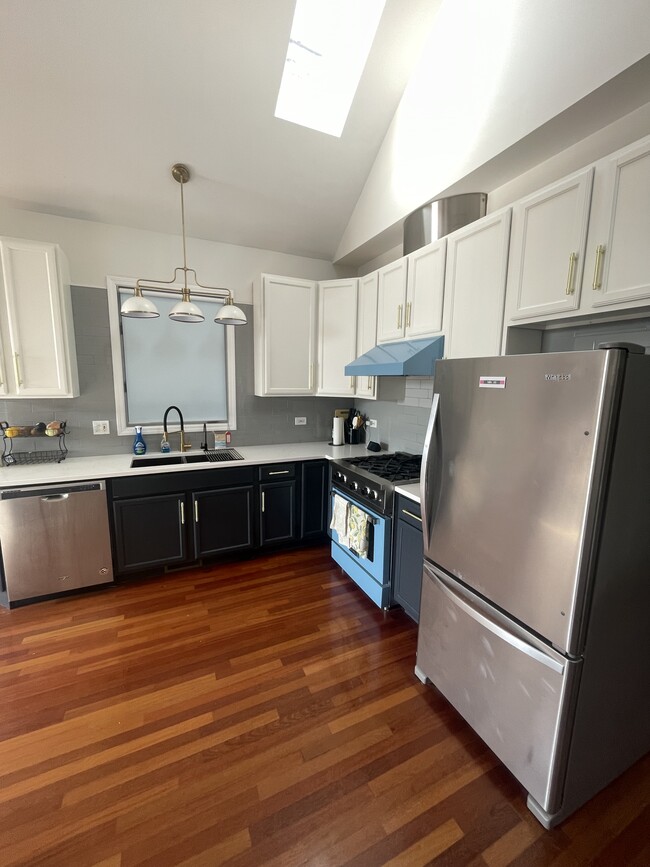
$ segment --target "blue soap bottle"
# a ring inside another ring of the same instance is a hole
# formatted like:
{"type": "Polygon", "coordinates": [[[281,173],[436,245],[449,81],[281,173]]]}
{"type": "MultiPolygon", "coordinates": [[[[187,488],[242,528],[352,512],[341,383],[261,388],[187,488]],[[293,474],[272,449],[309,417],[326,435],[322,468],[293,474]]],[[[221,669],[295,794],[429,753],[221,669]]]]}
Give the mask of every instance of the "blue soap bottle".
{"type": "Polygon", "coordinates": [[[135,426],[135,436],[133,444],[133,453],[136,455],[144,455],[146,452],[146,444],[143,438],[142,433],[142,426],[135,426]]]}

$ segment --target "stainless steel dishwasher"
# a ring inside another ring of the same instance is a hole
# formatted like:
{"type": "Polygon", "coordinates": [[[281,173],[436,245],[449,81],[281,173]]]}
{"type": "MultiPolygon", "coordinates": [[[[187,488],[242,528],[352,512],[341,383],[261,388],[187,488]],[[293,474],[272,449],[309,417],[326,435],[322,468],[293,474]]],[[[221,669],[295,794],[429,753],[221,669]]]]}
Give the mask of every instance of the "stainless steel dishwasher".
{"type": "Polygon", "coordinates": [[[0,603],[9,607],[29,600],[113,581],[106,490],[105,481],[90,481],[77,483],[47,486],[33,486],[0,490],[0,603]]]}

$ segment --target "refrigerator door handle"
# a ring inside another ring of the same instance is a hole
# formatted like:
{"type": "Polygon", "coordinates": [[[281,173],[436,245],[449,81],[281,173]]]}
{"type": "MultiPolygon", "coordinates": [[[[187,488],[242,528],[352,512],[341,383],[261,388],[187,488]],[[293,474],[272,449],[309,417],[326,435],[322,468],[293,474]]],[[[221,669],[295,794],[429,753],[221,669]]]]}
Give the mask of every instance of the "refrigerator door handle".
{"type": "Polygon", "coordinates": [[[436,429],[440,399],[440,395],[436,393],[433,396],[431,412],[426,433],[423,451],[422,464],[424,469],[421,480],[421,508],[423,539],[423,547],[425,552],[429,550],[431,521],[434,512],[433,503],[429,498],[432,494],[429,481],[430,456],[436,449],[437,438],[436,429]]]}
{"type": "Polygon", "coordinates": [[[550,648],[544,649],[519,636],[487,614],[478,610],[474,605],[470,603],[445,579],[438,572],[434,572],[425,565],[425,571],[428,576],[437,583],[440,589],[452,603],[458,607],[478,623],[511,646],[556,672],[562,674],[565,668],[565,660],[550,648]]]}

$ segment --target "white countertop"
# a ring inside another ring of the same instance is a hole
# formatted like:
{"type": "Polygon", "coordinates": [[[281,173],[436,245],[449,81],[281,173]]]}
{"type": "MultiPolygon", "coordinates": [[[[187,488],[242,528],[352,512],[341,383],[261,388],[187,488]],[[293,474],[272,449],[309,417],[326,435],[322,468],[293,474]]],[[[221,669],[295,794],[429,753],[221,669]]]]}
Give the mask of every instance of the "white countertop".
{"type": "Polygon", "coordinates": [[[420,483],[418,482],[395,486],[395,493],[400,494],[416,502],[420,503],[420,483]]]}
{"type": "MultiPolygon", "coordinates": [[[[233,446],[242,456],[243,460],[219,463],[208,462],[163,466],[131,468],[132,453],[91,457],[67,458],[59,464],[14,465],[0,468],[0,489],[42,484],[54,484],[85,480],[101,480],[109,477],[204,470],[217,470],[228,467],[321,459],[335,459],[367,455],[366,445],[355,445],[333,446],[323,442],[312,442],[275,445],[247,446],[233,446]]],[[[146,456],[154,457],[159,454],[150,450],[146,456]]]]}

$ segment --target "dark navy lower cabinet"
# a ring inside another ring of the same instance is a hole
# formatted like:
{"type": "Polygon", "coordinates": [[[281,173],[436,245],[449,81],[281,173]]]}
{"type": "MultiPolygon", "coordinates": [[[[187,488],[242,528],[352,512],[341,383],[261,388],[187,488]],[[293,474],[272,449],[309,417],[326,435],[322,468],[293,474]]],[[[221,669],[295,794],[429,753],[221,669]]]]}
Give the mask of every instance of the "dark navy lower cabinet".
{"type": "Polygon", "coordinates": [[[312,539],[325,538],[327,531],[327,520],[329,499],[328,495],[329,483],[329,461],[312,461],[303,463],[302,467],[300,509],[300,538],[306,540],[312,539]]]}
{"type": "Polygon", "coordinates": [[[138,497],[114,501],[112,510],[114,551],[116,574],[170,565],[180,565],[188,559],[187,536],[184,523],[185,495],[180,493],[155,496],[138,497]]]}
{"type": "Polygon", "coordinates": [[[254,487],[250,485],[195,493],[191,494],[192,504],[192,520],[195,555],[200,557],[250,549],[254,546],[254,487]]]}
{"type": "Polygon", "coordinates": [[[419,622],[420,601],[423,565],[423,543],[420,504],[399,494],[397,498],[392,577],[393,601],[402,606],[405,612],[415,621],[419,622]]]}

